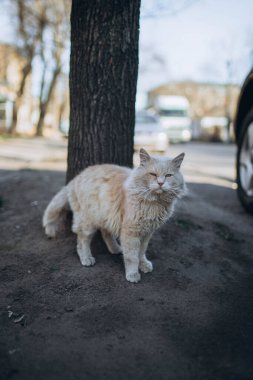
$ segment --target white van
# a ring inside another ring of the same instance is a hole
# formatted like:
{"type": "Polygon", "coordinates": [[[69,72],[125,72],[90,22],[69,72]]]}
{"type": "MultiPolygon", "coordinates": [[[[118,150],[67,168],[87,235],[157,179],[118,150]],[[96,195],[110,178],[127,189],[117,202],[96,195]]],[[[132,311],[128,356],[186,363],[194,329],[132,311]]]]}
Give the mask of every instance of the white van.
{"type": "Polygon", "coordinates": [[[191,140],[192,136],[191,126],[192,122],[190,116],[190,106],[189,102],[186,97],[180,96],[170,96],[160,95],[155,98],[154,103],[154,108],[157,114],[159,115],[161,124],[168,136],[170,142],[186,142],[191,140]]]}

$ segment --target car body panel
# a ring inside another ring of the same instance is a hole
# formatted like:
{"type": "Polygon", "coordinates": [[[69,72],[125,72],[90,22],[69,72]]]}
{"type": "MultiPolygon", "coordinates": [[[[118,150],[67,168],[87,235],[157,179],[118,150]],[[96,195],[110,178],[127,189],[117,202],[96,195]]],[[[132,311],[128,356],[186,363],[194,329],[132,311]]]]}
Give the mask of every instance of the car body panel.
{"type": "Polygon", "coordinates": [[[234,121],[234,129],[236,141],[238,143],[240,137],[241,127],[242,124],[245,117],[252,108],[253,106],[253,68],[252,68],[245,80],[242,87],[239,97],[237,107],[236,113],[234,121]]]}

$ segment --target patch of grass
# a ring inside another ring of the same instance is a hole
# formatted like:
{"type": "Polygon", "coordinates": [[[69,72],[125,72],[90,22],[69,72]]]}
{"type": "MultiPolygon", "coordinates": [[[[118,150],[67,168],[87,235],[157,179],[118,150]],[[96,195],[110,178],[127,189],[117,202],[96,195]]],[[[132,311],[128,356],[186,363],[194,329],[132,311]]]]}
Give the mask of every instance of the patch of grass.
{"type": "Polygon", "coordinates": [[[33,136],[27,135],[20,133],[16,133],[12,135],[12,134],[5,133],[1,133],[0,136],[0,141],[4,141],[14,139],[19,139],[17,138],[23,139],[21,138],[31,139],[35,137],[33,136]]]}
{"type": "Polygon", "coordinates": [[[13,138],[14,137],[8,134],[1,134],[0,137],[0,141],[4,141],[9,140],[13,138]]]}

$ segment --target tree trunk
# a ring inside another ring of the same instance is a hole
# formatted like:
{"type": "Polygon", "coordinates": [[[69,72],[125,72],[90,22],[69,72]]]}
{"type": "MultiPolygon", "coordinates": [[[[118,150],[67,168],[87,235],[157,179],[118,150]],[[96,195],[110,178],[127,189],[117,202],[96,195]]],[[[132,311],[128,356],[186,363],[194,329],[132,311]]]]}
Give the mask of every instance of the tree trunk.
{"type": "Polygon", "coordinates": [[[68,153],[68,159],[67,182],[87,166],[100,163],[113,163],[126,166],[132,166],[133,152],[133,142],[135,118],[135,104],[138,63],[138,48],[140,0],[73,0],[71,16],[71,48],[70,71],[70,123],[68,153]]]}
{"type": "Polygon", "coordinates": [[[16,99],[13,106],[13,112],[12,123],[10,128],[8,132],[11,134],[16,134],[18,116],[18,112],[20,107],[22,103],[24,92],[26,82],[29,75],[31,73],[32,67],[31,61],[29,61],[29,63],[25,65],[23,69],[22,70],[22,76],[16,96],[16,99]]]}
{"type": "Polygon", "coordinates": [[[10,128],[8,129],[8,133],[12,135],[14,135],[16,133],[17,127],[17,123],[18,113],[19,105],[18,107],[17,102],[16,100],[13,104],[12,119],[10,128]]]}
{"type": "Polygon", "coordinates": [[[37,122],[36,131],[36,137],[43,136],[43,130],[44,120],[46,113],[46,108],[43,102],[40,106],[39,115],[38,124],[37,122]]]}
{"type": "MultiPolygon", "coordinates": [[[[43,136],[43,133],[44,119],[46,115],[47,109],[53,93],[57,80],[58,77],[61,71],[61,67],[57,67],[54,72],[53,75],[48,91],[47,95],[45,100],[40,99],[40,109],[39,118],[36,129],[36,136],[43,136]]],[[[41,96],[42,98],[42,93],[41,96]]]]}

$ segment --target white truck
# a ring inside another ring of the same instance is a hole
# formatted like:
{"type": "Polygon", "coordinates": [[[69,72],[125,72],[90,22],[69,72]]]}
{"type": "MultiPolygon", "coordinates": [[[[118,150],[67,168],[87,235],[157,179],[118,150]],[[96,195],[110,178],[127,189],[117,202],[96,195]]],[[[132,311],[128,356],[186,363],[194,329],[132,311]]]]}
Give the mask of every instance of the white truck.
{"type": "Polygon", "coordinates": [[[160,120],[162,126],[166,132],[170,142],[186,142],[191,140],[192,136],[190,110],[190,106],[189,102],[186,97],[180,96],[158,95],[154,100],[152,107],[159,116],[160,120]]]}

